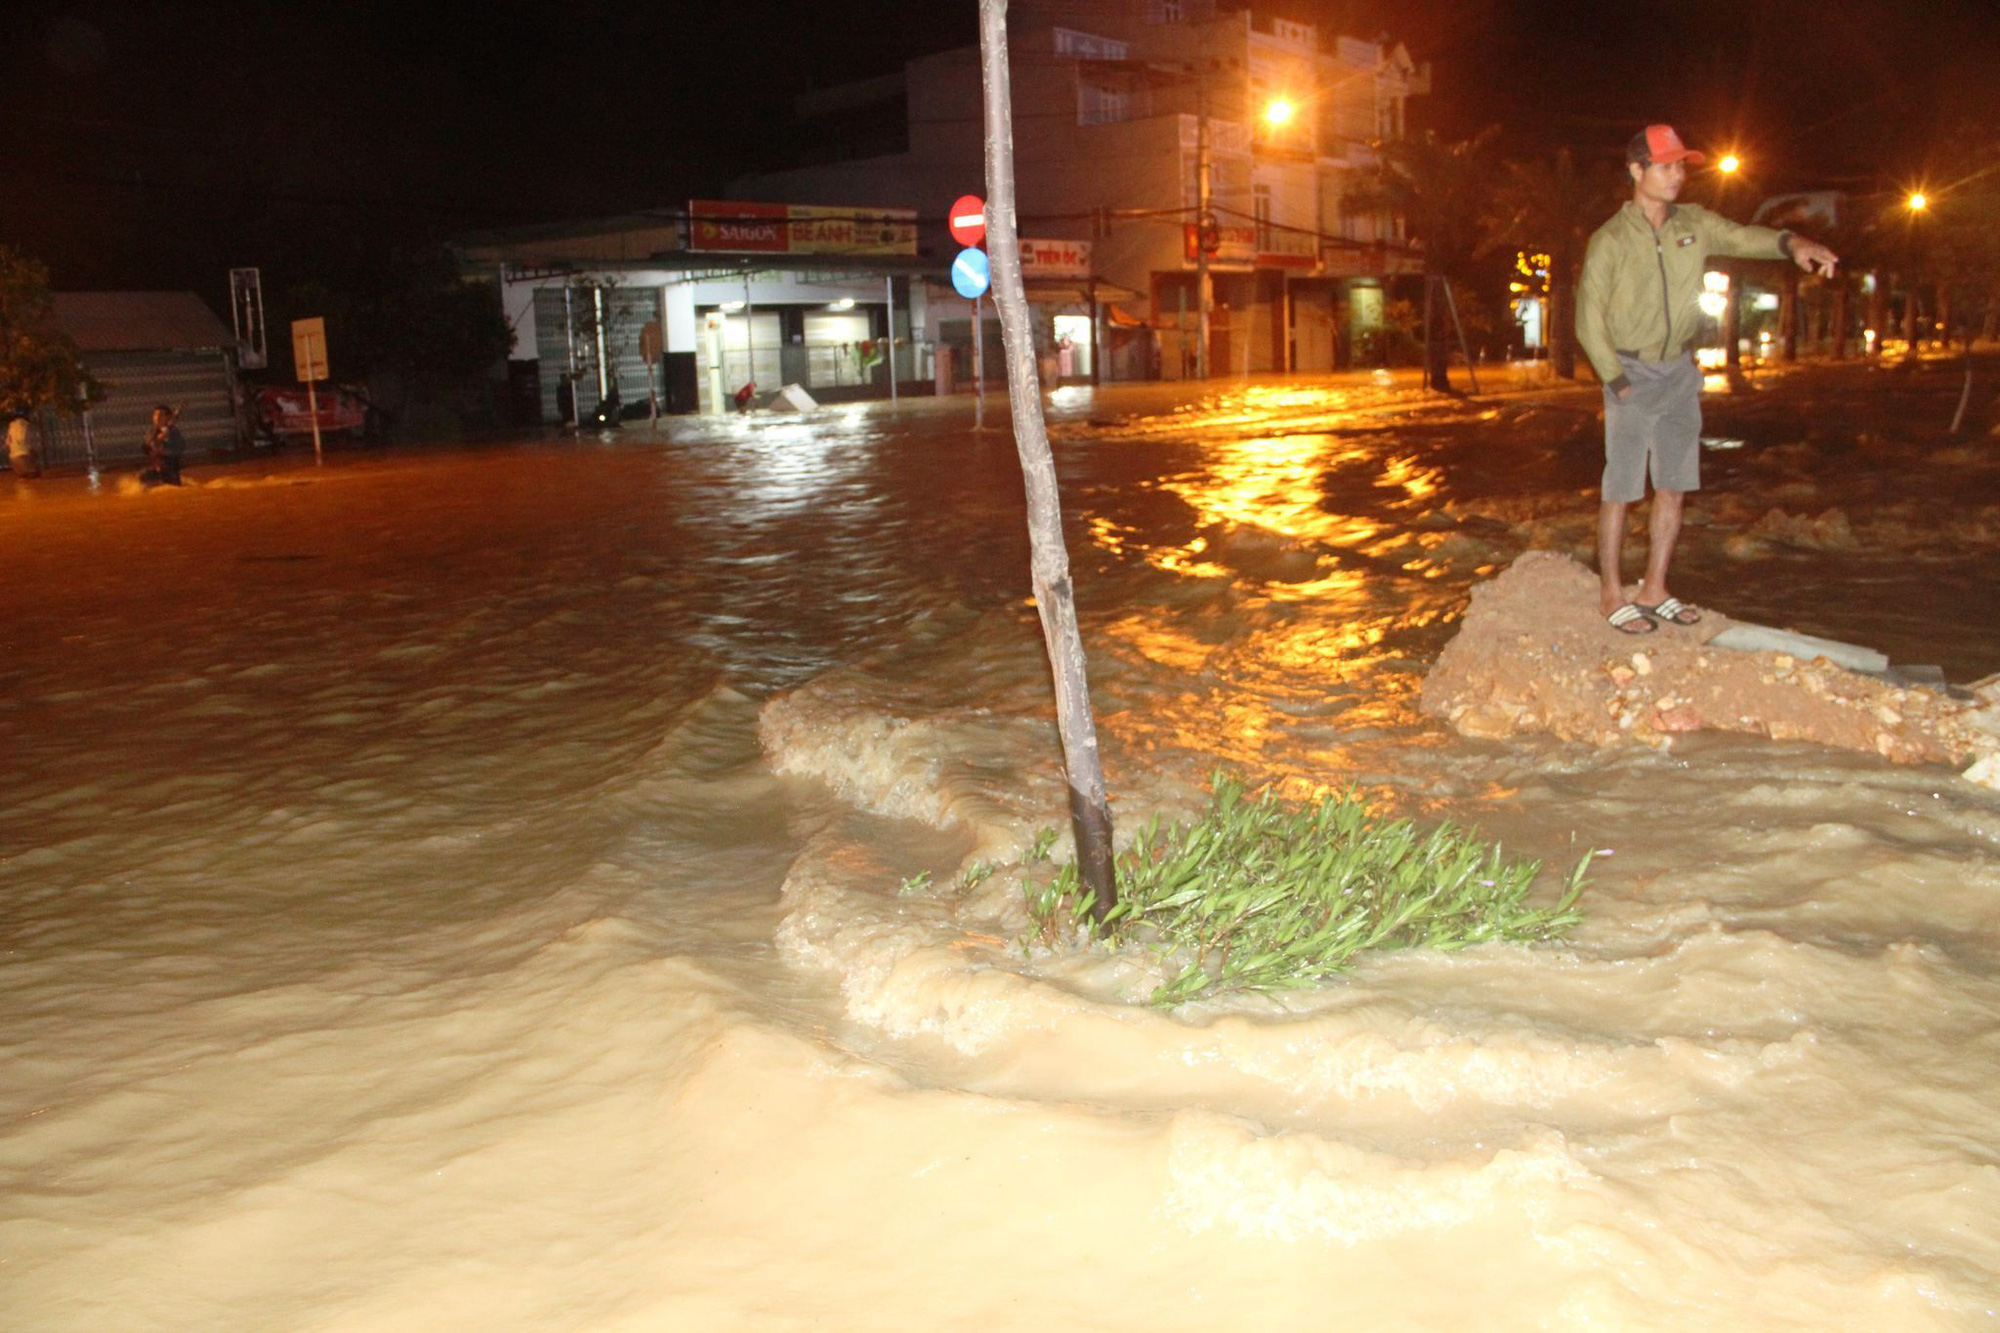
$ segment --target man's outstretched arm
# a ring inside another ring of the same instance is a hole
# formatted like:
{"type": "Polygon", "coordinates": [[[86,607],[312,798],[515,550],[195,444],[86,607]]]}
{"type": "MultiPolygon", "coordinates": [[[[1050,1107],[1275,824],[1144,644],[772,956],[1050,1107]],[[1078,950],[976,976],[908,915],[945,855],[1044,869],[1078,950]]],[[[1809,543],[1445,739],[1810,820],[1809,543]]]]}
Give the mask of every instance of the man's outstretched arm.
{"type": "Polygon", "coordinates": [[[1789,258],[1803,270],[1832,277],[1838,262],[1838,256],[1826,246],[1787,230],[1783,231],[1761,226],[1740,224],[1704,209],[1702,215],[1709,253],[1744,258],[1789,258]]]}

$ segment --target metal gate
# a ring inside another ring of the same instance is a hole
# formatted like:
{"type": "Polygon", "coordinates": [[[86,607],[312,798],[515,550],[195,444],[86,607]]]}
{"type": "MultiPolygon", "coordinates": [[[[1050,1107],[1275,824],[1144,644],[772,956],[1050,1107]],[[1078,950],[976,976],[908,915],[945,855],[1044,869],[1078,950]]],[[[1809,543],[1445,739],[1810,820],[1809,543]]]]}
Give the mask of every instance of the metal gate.
{"type": "Polygon", "coordinates": [[[561,391],[565,371],[574,355],[577,418],[587,420],[599,404],[596,339],[597,293],[603,294],[604,337],[612,382],[627,412],[647,402],[648,382],[640,335],[646,323],[663,319],[660,287],[595,287],[580,283],[569,288],[567,307],[562,286],[537,288],[533,297],[543,421],[554,423],[567,422],[561,391]]]}
{"type": "Polygon", "coordinates": [[[45,409],[39,420],[44,465],[52,466],[101,462],[142,458],[152,407],[161,402],[181,409],[179,426],[190,450],[234,450],[241,442],[228,355],[214,350],[198,352],[100,352],[86,355],[85,366],[102,384],[107,396],[81,416],[45,409]]]}

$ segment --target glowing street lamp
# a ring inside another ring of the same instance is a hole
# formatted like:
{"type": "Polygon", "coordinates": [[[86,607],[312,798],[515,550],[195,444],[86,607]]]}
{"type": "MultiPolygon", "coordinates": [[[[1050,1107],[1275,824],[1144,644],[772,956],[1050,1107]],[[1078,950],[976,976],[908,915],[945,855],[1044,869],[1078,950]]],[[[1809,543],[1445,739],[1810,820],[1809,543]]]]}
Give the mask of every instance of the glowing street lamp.
{"type": "Polygon", "coordinates": [[[1911,191],[1906,200],[1906,204],[1910,211],[1914,213],[1925,211],[1928,207],[1929,201],[1926,195],[1921,191],[1911,191]]]}
{"type": "Polygon", "coordinates": [[[1263,117],[1266,123],[1274,128],[1281,128],[1291,123],[1296,113],[1296,105],[1285,97],[1275,97],[1264,108],[1263,117]]]}
{"type": "Polygon", "coordinates": [[[1742,165],[1739,157],[1732,153],[1724,155],[1717,164],[1718,170],[1726,175],[1732,175],[1739,171],[1742,165]]]}
{"type": "Polygon", "coordinates": [[[1720,319],[1727,311],[1729,302],[1730,278],[1725,272],[1711,270],[1703,274],[1703,291],[1697,296],[1697,303],[1702,312],[1710,317],[1720,319]]]}

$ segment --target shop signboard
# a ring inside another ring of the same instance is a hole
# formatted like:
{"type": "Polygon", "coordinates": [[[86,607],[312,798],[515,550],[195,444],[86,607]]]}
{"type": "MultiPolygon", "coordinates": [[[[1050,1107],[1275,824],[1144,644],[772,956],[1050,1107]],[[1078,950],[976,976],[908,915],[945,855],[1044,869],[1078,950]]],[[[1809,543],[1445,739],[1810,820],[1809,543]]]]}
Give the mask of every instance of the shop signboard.
{"type": "MultiPolygon", "coordinates": [[[[1318,239],[1309,232],[1274,227],[1260,228],[1253,224],[1222,224],[1215,229],[1220,244],[1210,254],[1211,263],[1227,266],[1312,269],[1318,266],[1318,239]]],[[[1197,226],[1184,223],[1184,257],[1189,264],[1196,262],[1197,226]]]]}
{"type": "MultiPolygon", "coordinates": [[[[1251,266],[1256,259],[1256,228],[1251,225],[1225,225],[1214,228],[1220,243],[1209,255],[1212,264],[1251,266]]],[[[1197,261],[1199,240],[1197,224],[1187,222],[1184,226],[1184,255],[1187,263],[1192,264],[1197,261]]]]}
{"type": "Polygon", "coordinates": [[[746,201],[695,200],[690,205],[690,250],[708,252],[813,255],[915,256],[917,249],[916,211],[865,207],[828,207],[746,201]]]}
{"type": "Polygon", "coordinates": [[[1092,275],[1091,242],[1078,240],[1047,240],[1022,238],[1018,244],[1023,279],[1089,279],[1092,275]]]}

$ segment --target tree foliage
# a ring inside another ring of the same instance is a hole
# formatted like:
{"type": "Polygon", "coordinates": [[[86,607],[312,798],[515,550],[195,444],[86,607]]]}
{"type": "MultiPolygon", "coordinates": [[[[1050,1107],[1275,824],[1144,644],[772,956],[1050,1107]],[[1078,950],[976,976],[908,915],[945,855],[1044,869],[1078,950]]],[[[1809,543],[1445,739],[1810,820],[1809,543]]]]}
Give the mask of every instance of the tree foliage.
{"type": "Polygon", "coordinates": [[[1466,140],[1447,141],[1428,129],[1419,135],[1377,143],[1375,167],[1346,196],[1347,207],[1361,211],[1388,212],[1403,219],[1412,238],[1422,246],[1427,274],[1464,278],[1482,240],[1481,224],[1495,166],[1488,150],[1498,134],[1498,126],[1489,126],[1466,140]]]}
{"type": "Polygon", "coordinates": [[[1546,334],[1556,374],[1566,379],[1576,376],[1576,343],[1573,335],[1575,302],[1584,255],[1590,235],[1617,208],[1621,192],[1616,182],[1580,172],[1570,149],[1562,148],[1550,159],[1513,159],[1503,163],[1483,213],[1481,248],[1489,251],[1503,248],[1548,255],[1549,317],[1546,334]]]}
{"type": "Polygon", "coordinates": [[[102,397],[102,389],[81,365],[79,350],[57,322],[45,266],[0,245],[0,413],[30,414],[52,405],[66,411],[75,411],[83,400],[94,401],[102,397]]]}
{"type": "Polygon", "coordinates": [[[1923,247],[1928,278],[1938,289],[1940,311],[1949,311],[1955,331],[1948,336],[1965,337],[1982,323],[1991,325],[1991,316],[2000,297],[2000,145],[1995,144],[1990,126],[1963,126],[1945,138],[1933,170],[1940,182],[1932,208],[1911,221],[1910,231],[1931,233],[1923,247]]]}
{"type": "Polygon", "coordinates": [[[364,379],[391,374],[418,393],[477,377],[508,354],[514,339],[491,287],[463,279],[450,253],[441,244],[409,243],[353,250],[336,265],[321,261],[300,277],[282,286],[276,304],[288,317],[325,316],[329,358],[341,378],[364,379]]]}

